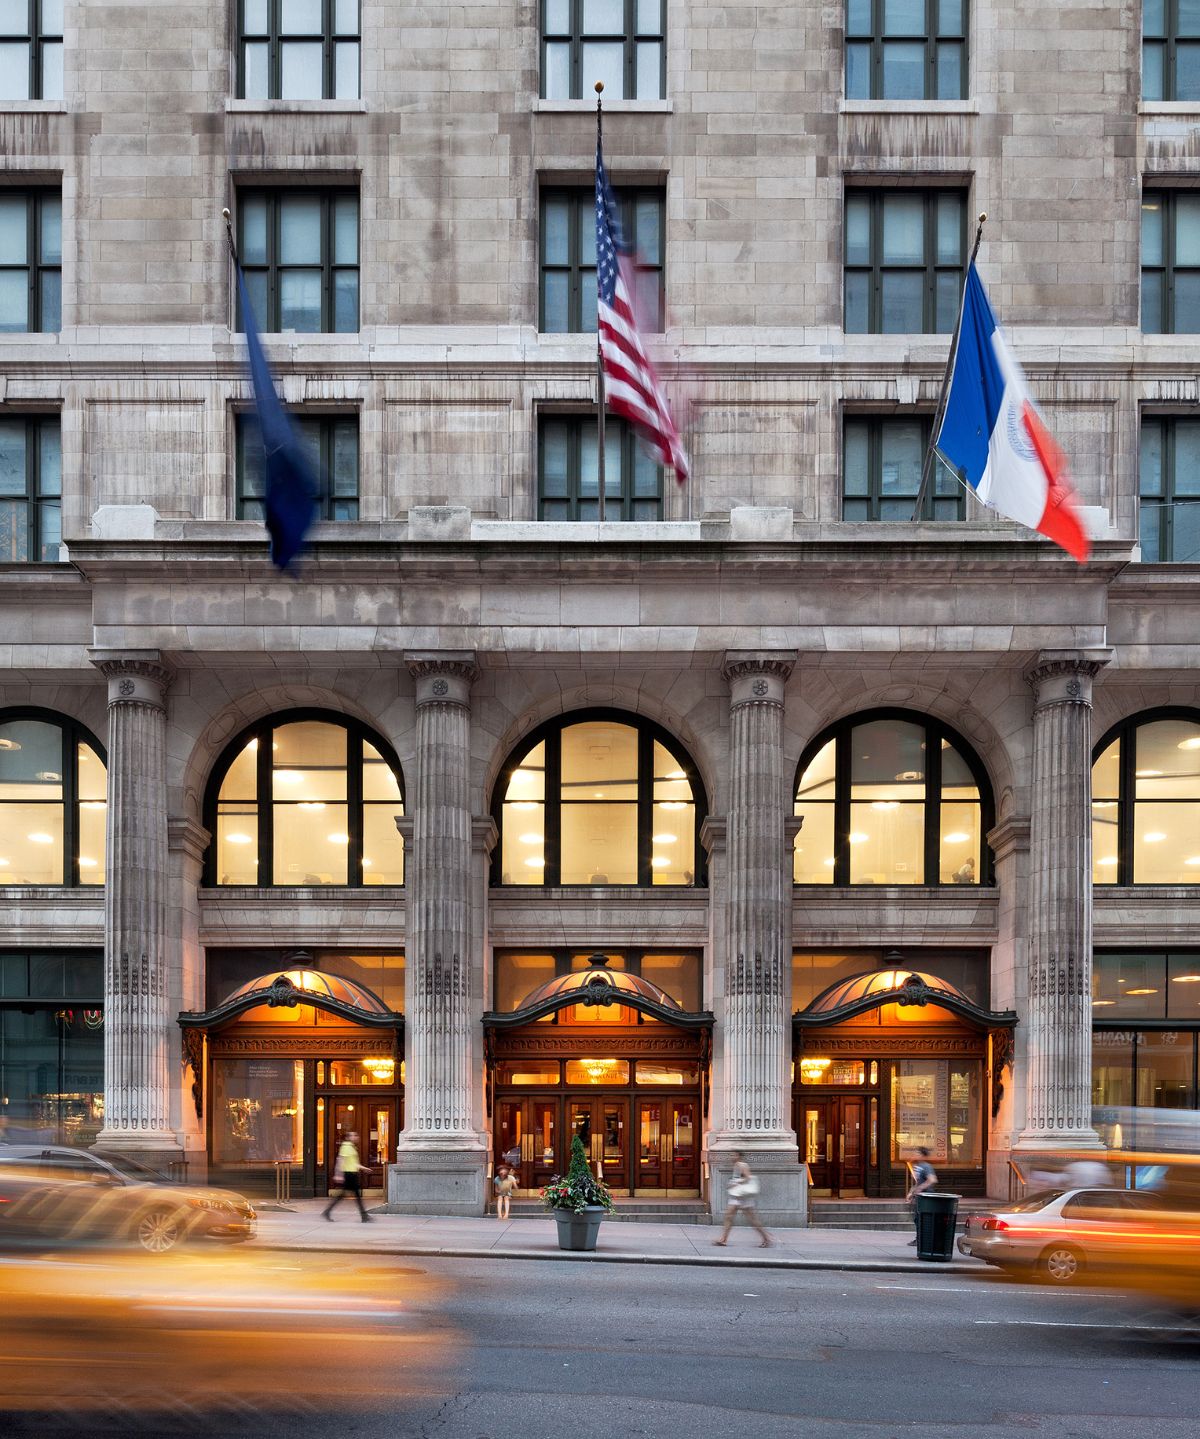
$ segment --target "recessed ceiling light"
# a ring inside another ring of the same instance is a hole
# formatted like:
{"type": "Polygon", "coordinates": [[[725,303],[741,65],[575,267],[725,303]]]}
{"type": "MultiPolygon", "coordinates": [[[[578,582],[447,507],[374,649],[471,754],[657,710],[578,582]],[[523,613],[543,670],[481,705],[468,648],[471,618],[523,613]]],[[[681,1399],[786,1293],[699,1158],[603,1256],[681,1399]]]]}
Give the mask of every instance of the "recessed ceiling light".
{"type": "Polygon", "coordinates": [[[38,771],[36,777],[40,780],[46,782],[57,782],[61,781],[61,773],[50,770],[38,771]]]}
{"type": "Polygon", "coordinates": [[[954,832],[947,834],[944,838],[946,843],[960,843],[965,842],[971,837],[967,833],[961,832],[954,832]]]}
{"type": "Polygon", "coordinates": [[[534,856],[526,859],[524,862],[527,867],[535,868],[539,869],[544,868],[545,862],[544,858],[540,856],[534,856]]]}
{"type": "Polygon", "coordinates": [[[241,833],[233,833],[225,836],[226,842],[241,845],[247,845],[252,842],[251,837],[241,833]]]}
{"type": "Polygon", "coordinates": [[[0,857],[0,868],[9,868],[11,861],[6,858],[0,857]]]}
{"type": "Polygon", "coordinates": [[[524,844],[540,844],[544,843],[544,835],[537,832],[530,832],[519,836],[520,842],[524,844]]]}
{"type": "Polygon", "coordinates": [[[1104,999],[1096,999],[1092,1001],[1092,1007],[1103,1007],[1115,1005],[1115,1001],[1104,999]]]}
{"type": "Polygon", "coordinates": [[[1150,768],[1140,769],[1135,771],[1135,777],[1140,778],[1161,777],[1163,773],[1161,770],[1150,768]]]}
{"type": "Polygon", "coordinates": [[[848,837],[850,844],[859,844],[867,842],[870,838],[869,834],[861,832],[851,832],[848,837]]]}
{"type": "Polygon", "coordinates": [[[274,772],[275,780],[280,783],[290,785],[303,782],[304,776],[300,771],[289,769],[279,769],[274,772]]]}
{"type": "Polygon", "coordinates": [[[1093,800],[1093,809],[1106,809],[1114,807],[1117,802],[1113,800],[1093,800]]]}
{"type": "Polygon", "coordinates": [[[680,769],[675,769],[667,774],[665,778],[669,780],[673,780],[677,781],[686,779],[686,773],[680,769]]]}
{"type": "Polygon", "coordinates": [[[298,808],[305,811],[323,811],[326,806],[324,802],[316,801],[309,801],[299,803],[298,808]]]}
{"type": "Polygon", "coordinates": [[[1179,742],[1177,747],[1181,750],[1189,751],[1200,749],[1200,736],[1194,736],[1179,742]]]}
{"type": "Polygon", "coordinates": [[[1200,983],[1200,974],[1186,974],[1173,977],[1172,982],[1181,983],[1200,983]]]}
{"type": "Polygon", "coordinates": [[[328,842],[339,845],[345,845],[349,843],[349,837],[346,833],[337,832],[327,835],[328,842]]]}
{"type": "Polygon", "coordinates": [[[6,736],[0,738],[0,750],[9,751],[19,751],[22,747],[19,741],[6,736]]]}
{"type": "Polygon", "coordinates": [[[526,812],[530,812],[535,810],[539,807],[537,803],[528,801],[514,803],[512,807],[515,811],[526,812]]]}
{"type": "Polygon", "coordinates": [[[895,777],[896,781],[904,782],[919,781],[922,777],[921,772],[910,770],[898,773],[895,777]]]}
{"type": "Polygon", "coordinates": [[[652,857],[651,863],[652,867],[659,868],[667,867],[670,863],[670,859],[665,856],[656,855],[652,857]]]}
{"type": "Polygon", "coordinates": [[[826,867],[833,867],[835,862],[833,858],[828,858],[823,861],[823,865],[826,867]]]}
{"type": "Polygon", "coordinates": [[[1184,861],[1185,865],[1195,867],[1200,866],[1200,855],[1187,857],[1184,861]]]}
{"type": "Polygon", "coordinates": [[[653,842],[661,844],[671,844],[677,842],[677,836],[670,833],[659,833],[653,835],[653,842]]]}
{"type": "Polygon", "coordinates": [[[97,867],[98,863],[94,858],[80,856],[77,862],[80,869],[92,869],[97,867]]]}
{"type": "Polygon", "coordinates": [[[1127,989],[1124,993],[1132,996],[1151,995],[1159,992],[1157,988],[1140,987],[1140,988],[1127,989]]]}
{"type": "Polygon", "coordinates": [[[687,807],[686,802],[680,801],[669,801],[662,804],[661,808],[670,811],[678,811],[683,810],[687,807]]]}
{"type": "Polygon", "coordinates": [[[100,800],[89,800],[81,802],[81,809],[96,811],[106,809],[106,801],[100,800]]]}
{"type": "Polygon", "coordinates": [[[55,842],[51,835],[41,832],[29,833],[27,837],[30,841],[39,844],[51,844],[55,842]]]}
{"type": "Polygon", "coordinates": [[[602,799],[605,797],[603,792],[593,792],[593,799],[602,799]]]}
{"type": "Polygon", "coordinates": [[[898,808],[898,802],[893,800],[878,800],[871,803],[872,810],[881,811],[889,811],[898,808]]]}
{"type": "Polygon", "coordinates": [[[364,857],[361,862],[363,868],[367,868],[372,867],[373,862],[371,859],[364,857]]]}
{"type": "Polygon", "coordinates": [[[1143,841],[1147,843],[1155,843],[1163,841],[1167,838],[1166,834],[1162,832],[1148,832],[1143,837],[1143,841]]]}
{"type": "Polygon", "coordinates": [[[1103,867],[1109,867],[1116,866],[1119,859],[1115,856],[1105,856],[1097,859],[1097,865],[1103,867]]]}

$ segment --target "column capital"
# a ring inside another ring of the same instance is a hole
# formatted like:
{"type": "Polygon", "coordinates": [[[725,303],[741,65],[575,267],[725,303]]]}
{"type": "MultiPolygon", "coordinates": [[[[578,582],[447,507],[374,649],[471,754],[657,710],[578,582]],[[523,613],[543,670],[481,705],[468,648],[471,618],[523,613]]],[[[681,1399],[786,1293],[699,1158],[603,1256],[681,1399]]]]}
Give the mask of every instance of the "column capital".
{"type": "Polygon", "coordinates": [[[1113,650],[1107,646],[1068,650],[1043,650],[1025,670],[1024,676],[1034,693],[1035,708],[1064,703],[1091,705],[1092,683],[1095,676],[1112,658],[1113,650]]]}
{"type": "Polygon", "coordinates": [[[410,672],[416,681],[416,702],[418,707],[435,703],[468,705],[470,688],[480,673],[473,652],[436,651],[427,653],[407,653],[404,658],[410,672]]]}
{"type": "Polygon", "coordinates": [[[147,705],[162,710],[166,709],[166,692],[173,674],[172,668],[157,650],[116,650],[89,648],[89,659],[108,680],[108,705],[129,704],[147,705]]]}
{"type": "Polygon", "coordinates": [[[726,651],[722,672],[731,690],[731,707],[752,703],[782,705],[786,680],[790,675],[796,656],[796,651],[726,651]]]}

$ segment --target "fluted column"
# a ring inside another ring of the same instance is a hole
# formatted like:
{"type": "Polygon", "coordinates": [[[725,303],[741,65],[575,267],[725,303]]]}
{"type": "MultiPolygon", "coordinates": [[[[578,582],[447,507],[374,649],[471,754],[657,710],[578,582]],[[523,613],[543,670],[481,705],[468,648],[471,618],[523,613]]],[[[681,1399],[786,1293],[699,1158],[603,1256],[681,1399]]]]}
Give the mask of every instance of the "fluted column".
{"type": "Polygon", "coordinates": [[[737,1148],[749,1154],[762,1182],[761,1211],[780,1221],[803,1209],[802,1173],[790,1117],[790,970],[788,818],[791,810],[783,747],[784,685],[793,665],[791,653],[729,654],[724,670],[731,692],[730,761],[726,831],[728,913],[722,1013],[721,1127],[708,1146],[713,1157],[737,1148]]]}
{"type": "Polygon", "coordinates": [[[1032,803],[1030,838],[1029,963],[1025,1024],[1026,1098],[1025,1128],[1017,1140],[1018,1149],[1093,1146],[1100,1144],[1091,1124],[1092,861],[1091,812],[1092,681],[1112,653],[1107,650],[1043,651],[1025,675],[1034,693],[1032,803]]]}
{"type": "Polygon", "coordinates": [[[171,1076],[168,1057],[172,1020],[167,969],[166,914],[169,863],[166,791],[166,694],[170,673],[157,651],[93,651],[90,658],[108,680],[108,794],[105,916],[105,1119],[95,1147],[137,1154],[178,1154],[180,1146],[170,1122],[171,1076]]]}
{"type": "Polygon", "coordinates": [[[397,1162],[389,1192],[389,1204],[401,1212],[482,1213],[485,1142],[475,1123],[476,1074],[473,1062],[471,977],[476,967],[472,950],[473,890],[472,813],[469,802],[470,688],[478,672],[471,654],[408,655],[407,661],[416,682],[416,750],[409,806],[411,842],[406,861],[406,903],[405,1126],[398,1142],[397,1162]]]}

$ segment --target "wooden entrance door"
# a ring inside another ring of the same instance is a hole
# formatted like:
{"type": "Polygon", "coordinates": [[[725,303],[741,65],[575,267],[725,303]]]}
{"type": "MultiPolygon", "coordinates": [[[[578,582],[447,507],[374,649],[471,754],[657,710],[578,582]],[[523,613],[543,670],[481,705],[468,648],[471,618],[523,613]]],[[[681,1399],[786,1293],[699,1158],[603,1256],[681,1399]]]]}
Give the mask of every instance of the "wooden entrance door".
{"type": "Polygon", "coordinates": [[[521,1189],[539,1189],[564,1168],[559,1112],[560,1100],[556,1097],[537,1097],[517,1100],[498,1101],[495,1134],[495,1164],[507,1163],[515,1169],[521,1189]]]}
{"type": "Polygon", "coordinates": [[[328,1187],[333,1188],[333,1173],[340,1146],[349,1133],[357,1132],[357,1146],[363,1171],[362,1182],[364,1188],[379,1188],[384,1182],[384,1166],[394,1160],[399,1117],[399,1105],[395,1098],[382,1099],[369,1094],[354,1094],[330,1100],[327,1105],[328,1134],[325,1149],[328,1187]]]}
{"type": "Polygon", "coordinates": [[[866,1168],[865,1098],[859,1096],[813,1099],[805,1096],[798,1102],[796,1123],[801,1152],[809,1169],[813,1190],[826,1190],[835,1195],[864,1191],[866,1168]]]}
{"type": "Polygon", "coordinates": [[[659,1097],[638,1099],[638,1120],[636,1138],[636,1192],[698,1189],[698,1100],[687,1097],[659,1097]]]}
{"type": "Polygon", "coordinates": [[[568,1096],[566,1100],[566,1134],[568,1146],[576,1135],[580,1136],[594,1172],[602,1177],[611,1189],[628,1193],[630,1186],[630,1164],[629,1101],[624,1099],[599,1098],[588,1096],[568,1096]]]}

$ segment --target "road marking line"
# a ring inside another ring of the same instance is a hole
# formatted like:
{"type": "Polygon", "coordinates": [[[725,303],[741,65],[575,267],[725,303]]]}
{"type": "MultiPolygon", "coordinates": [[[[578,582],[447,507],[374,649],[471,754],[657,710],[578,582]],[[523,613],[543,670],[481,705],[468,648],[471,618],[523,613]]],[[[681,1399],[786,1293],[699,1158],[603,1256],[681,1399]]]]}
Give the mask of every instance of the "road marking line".
{"type": "MultiPolygon", "coordinates": [[[[978,1294],[979,1290],[973,1286],[942,1286],[920,1285],[878,1284],[873,1287],[879,1290],[889,1290],[928,1293],[967,1293],[978,1294]]],[[[1040,1293],[1035,1290],[1012,1290],[1013,1293],[1020,1293],[1029,1297],[1052,1298],[1076,1298],[1095,1297],[1074,1291],[1047,1291],[1040,1293]]],[[[994,1283],[1003,1281],[988,1281],[994,1283]]]]}
{"type": "Polygon", "coordinates": [[[1095,1323],[1062,1321],[1046,1321],[1011,1319],[978,1319],[974,1321],[975,1325],[1065,1328],[1093,1330],[1097,1329],[1112,1330],[1124,1332],[1141,1331],[1163,1334],[1197,1335],[1197,1329],[1180,1328],[1164,1325],[1095,1323]]]}

